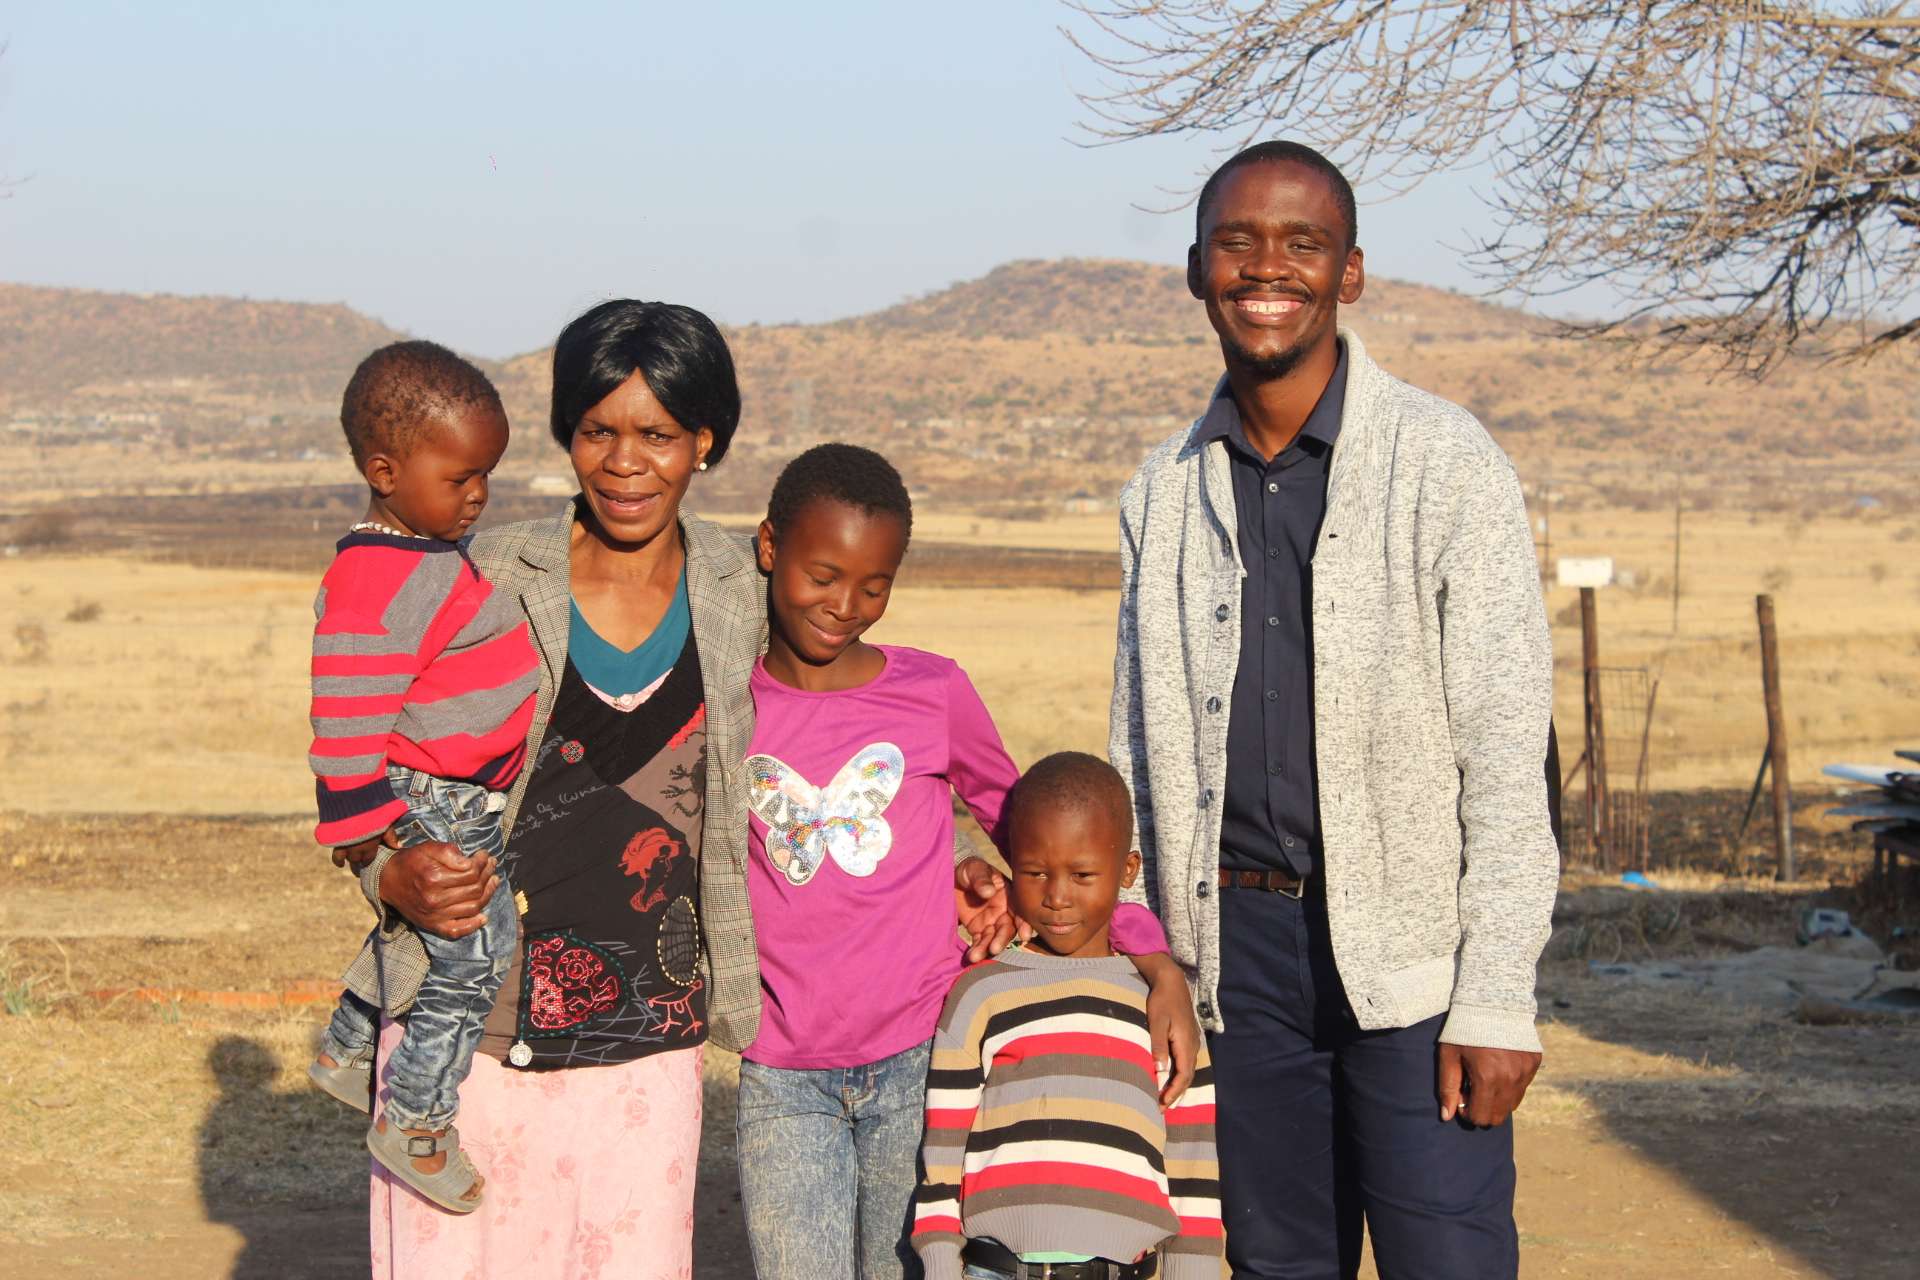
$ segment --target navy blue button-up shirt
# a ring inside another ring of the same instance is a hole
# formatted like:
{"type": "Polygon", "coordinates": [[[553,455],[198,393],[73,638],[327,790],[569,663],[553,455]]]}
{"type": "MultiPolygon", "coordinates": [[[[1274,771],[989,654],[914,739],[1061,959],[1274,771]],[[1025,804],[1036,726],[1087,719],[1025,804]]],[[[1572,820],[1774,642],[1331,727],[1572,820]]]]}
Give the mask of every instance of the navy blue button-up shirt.
{"type": "Polygon", "coordinates": [[[1199,441],[1224,440],[1231,458],[1239,555],[1244,569],[1239,659],[1229,709],[1226,781],[1221,836],[1221,866],[1229,869],[1284,870],[1303,877],[1320,867],[1321,841],[1314,756],[1311,561],[1326,507],[1327,484],[1340,425],[1348,370],[1344,343],[1332,378],[1294,441],[1268,462],[1248,443],[1235,403],[1225,388],[1211,404],[1198,434],[1199,441]]]}

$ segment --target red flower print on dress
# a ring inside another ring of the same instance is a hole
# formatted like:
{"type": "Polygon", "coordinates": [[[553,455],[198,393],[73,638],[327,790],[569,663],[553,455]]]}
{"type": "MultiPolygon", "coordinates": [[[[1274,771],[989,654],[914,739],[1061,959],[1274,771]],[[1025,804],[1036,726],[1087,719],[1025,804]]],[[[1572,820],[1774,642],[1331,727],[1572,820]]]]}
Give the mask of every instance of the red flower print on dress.
{"type": "Polygon", "coordinates": [[[528,944],[526,964],[531,989],[526,1021],[538,1031],[561,1031],[613,1010],[620,1003],[624,979],[610,956],[593,946],[560,933],[532,939],[528,944]]]}
{"type": "Polygon", "coordinates": [[[638,833],[630,840],[622,854],[623,874],[640,877],[640,887],[633,895],[630,905],[637,912],[647,912],[666,900],[670,866],[684,851],[684,846],[664,829],[655,827],[638,833]]]}

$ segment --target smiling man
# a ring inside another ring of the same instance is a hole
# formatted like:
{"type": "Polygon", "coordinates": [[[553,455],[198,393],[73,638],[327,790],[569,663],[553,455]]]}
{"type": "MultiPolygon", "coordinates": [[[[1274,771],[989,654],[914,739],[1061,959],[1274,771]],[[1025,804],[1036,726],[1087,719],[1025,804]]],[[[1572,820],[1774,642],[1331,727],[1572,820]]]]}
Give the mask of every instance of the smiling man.
{"type": "Polygon", "coordinates": [[[1226,371],[1202,417],[1150,455],[1121,496],[1123,581],[1110,752],[1132,788],[1147,892],[1190,973],[1214,1064],[1226,1247],[1235,1277],[1350,1277],[1358,1270],[1363,1220],[1383,1280],[1517,1275],[1511,1115],[1539,1066],[1533,971],[1548,930],[1559,865],[1542,765],[1550,739],[1551,651],[1521,487],[1508,460],[1468,412],[1385,374],[1336,318],[1365,288],[1352,189],[1333,164],[1308,147],[1276,141],[1241,151],[1202,188],[1187,280],[1218,334],[1226,371]]]}

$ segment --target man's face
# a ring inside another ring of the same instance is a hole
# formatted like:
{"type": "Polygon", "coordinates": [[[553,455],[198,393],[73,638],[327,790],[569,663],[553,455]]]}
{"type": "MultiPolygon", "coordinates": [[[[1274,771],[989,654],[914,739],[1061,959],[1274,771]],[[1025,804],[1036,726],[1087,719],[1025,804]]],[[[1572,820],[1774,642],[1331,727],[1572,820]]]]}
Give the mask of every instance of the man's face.
{"type": "Polygon", "coordinates": [[[1231,171],[1220,183],[1202,221],[1199,241],[1189,250],[1188,287],[1204,304],[1228,362],[1268,379],[1285,376],[1309,353],[1335,341],[1338,304],[1357,302],[1365,285],[1361,251],[1347,246],[1348,227],[1330,182],[1314,168],[1288,161],[1254,161],[1231,171]]]}

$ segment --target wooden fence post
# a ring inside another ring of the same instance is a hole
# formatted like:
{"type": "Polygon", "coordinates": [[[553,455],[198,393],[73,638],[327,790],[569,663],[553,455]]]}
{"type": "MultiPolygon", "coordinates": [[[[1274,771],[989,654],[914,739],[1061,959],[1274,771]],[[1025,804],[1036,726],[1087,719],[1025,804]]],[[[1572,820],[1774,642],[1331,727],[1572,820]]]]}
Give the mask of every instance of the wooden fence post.
{"type": "Polygon", "coordinates": [[[1598,651],[1596,592],[1593,587],[1581,587],[1580,594],[1585,711],[1585,749],[1588,776],[1587,797],[1587,834],[1590,856],[1596,865],[1602,865],[1602,854],[1610,852],[1608,787],[1598,651]]]}
{"type": "Polygon", "coordinates": [[[1787,735],[1781,700],[1774,602],[1771,595],[1761,594],[1756,600],[1761,649],[1764,697],[1768,728],[1768,770],[1771,774],[1777,863],[1777,879],[1787,882],[1795,880],[1795,869],[1789,784],[1787,735]]]}

